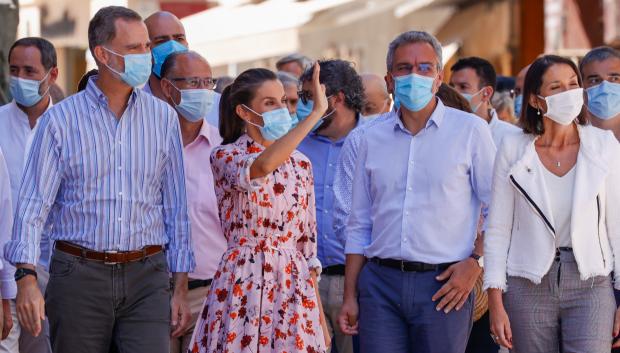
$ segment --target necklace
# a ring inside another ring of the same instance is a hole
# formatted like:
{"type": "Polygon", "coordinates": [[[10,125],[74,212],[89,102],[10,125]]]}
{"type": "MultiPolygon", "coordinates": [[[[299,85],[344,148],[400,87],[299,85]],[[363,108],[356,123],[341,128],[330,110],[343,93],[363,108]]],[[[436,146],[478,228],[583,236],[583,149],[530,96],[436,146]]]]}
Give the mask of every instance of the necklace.
{"type": "Polygon", "coordinates": [[[558,168],[561,167],[561,164],[559,160],[558,160],[556,164],[556,165],[558,168]]]}

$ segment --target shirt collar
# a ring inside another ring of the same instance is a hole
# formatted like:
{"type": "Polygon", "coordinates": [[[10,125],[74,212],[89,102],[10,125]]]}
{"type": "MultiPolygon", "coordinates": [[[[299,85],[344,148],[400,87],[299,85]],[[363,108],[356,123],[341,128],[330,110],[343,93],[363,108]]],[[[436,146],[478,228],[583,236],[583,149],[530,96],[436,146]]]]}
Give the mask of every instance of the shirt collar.
{"type": "MultiPolygon", "coordinates": [[[[100,89],[96,84],[96,80],[98,79],[98,75],[94,75],[89,78],[89,80],[85,89],[86,94],[92,106],[96,107],[102,104],[108,105],[108,98],[100,89]]],[[[137,89],[133,88],[131,94],[129,98],[127,107],[131,106],[135,100],[137,96],[137,89]]]]}
{"type": "Polygon", "coordinates": [[[497,113],[495,109],[490,109],[491,118],[489,122],[489,126],[491,127],[497,124],[499,120],[497,113]]]}
{"type": "MultiPolygon", "coordinates": [[[[334,142],[330,139],[327,137],[318,134],[318,132],[311,132],[308,136],[308,137],[313,139],[319,141],[327,143],[334,144],[338,146],[342,146],[348,135],[349,134],[346,135],[342,138],[341,139],[334,142]]],[[[358,112],[357,116],[357,120],[356,125],[354,129],[362,125],[360,117],[358,112]]]]}
{"type": "MultiPolygon", "coordinates": [[[[425,128],[429,128],[432,124],[439,128],[441,127],[444,117],[445,113],[445,106],[439,98],[435,97],[437,104],[433,112],[427,122],[425,128]]],[[[393,112],[395,119],[395,123],[394,127],[408,132],[404,125],[400,116],[400,108],[397,112],[393,112]]]]}
{"type": "MultiPolygon", "coordinates": [[[[26,113],[20,109],[15,100],[14,99],[8,104],[11,104],[11,109],[15,111],[15,116],[20,120],[27,124],[29,124],[29,122],[28,117],[26,113]]],[[[50,95],[49,103],[44,113],[46,112],[54,106],[53,102],[50,95]]],[[[38,118],[37,121],[38,123],[38,118]]]]}
{"type": "Polygon", "coordinates": [[[204,140],[207,143],[211,145],[215,142],[213,140],[212,142],[213,136],[213,127],[204,119],[202,120],[202,125],[198,135],[195,140],[191,142],[191,143],[187,145],[189,146],[195,143],[200,140],[204,140]]]}

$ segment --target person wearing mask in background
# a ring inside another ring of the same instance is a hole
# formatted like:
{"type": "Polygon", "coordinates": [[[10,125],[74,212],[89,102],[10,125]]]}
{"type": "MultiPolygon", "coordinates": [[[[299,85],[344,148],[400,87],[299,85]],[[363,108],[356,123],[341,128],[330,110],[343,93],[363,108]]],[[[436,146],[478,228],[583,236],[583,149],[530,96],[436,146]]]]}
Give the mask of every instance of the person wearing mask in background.
{"type": "Polygon", "coordinates": [[[360,143],[353,184],[353,198],[351,212],[346,229],[346,254],[345,297],[339,320],[342,331],[348,334],[360,333],[360,347],[368,353],[389,352],[461,353],[465,351],[472,323],[473,299],[471,292],[481,271],[479,260],[483,252],[474,246],[481,206],[488,204],[495,147],[489,130],[483,121],[470,114],[446,107],[435,96],[443,78],[441,45],[436,38],[426,32],[410,31],[401,34],[390,43],[386,60],[388,88],[400,99],[401,108],[366,129],[360,143]],[[449,216],[449,222],[436,222],[449,216]]]}
{"type": "MultiPolygon", "coordinates": [[[[10,104],[0,107],[0,148],[5,152],[6,164],[9,172],[12,198],[12,210],[16,209],[25,161],[28,142],[40,117],[53,106],[50,91],[58,76],[57,60],[55,48],[50,42],[45,39],[36,37],[21,38],[13,44],[9,52],[10,91],[14,99],[10,104]]],[[[0,343],[0,352],[25,352],[40,353],[51,352],[47,320],[43,322],[43,333],[35,338],[28,331],[22,328],[17,317],[16,304],[15,300],[17,288],[12,276],[2,279],[9,282],[2,284],[2,299],[11,299],[11,308],[6,308],[5,314],[13,314],[13,328],[8,338],[0,343]]],[[[49,239],[43,235],[41,245],[41,254],[37,264],[38,284],[43,292],[47,284],[50,249],[49,239]]],[[[7,262],[4,267],[10,272],[15,272],[15,268],[7,262]]]]}
{"type": "Polygon", "coordinates": [[[188,50],[188,44],[184,27],[180,20],[172,13],[165,11],[158,11],[147,17],[144,21],[147,28],[151,45],[151,52],[153,59],[152,73],[149,78],[148,83],[143,87],[144,91],[152,94],[156,97],[165,101],[166,99],[161,87],[161,68],[167,57],[171,54],[177,52],[184,52],[188,50]]]}
{"type": "MultiPolygon", "coordinates": [[[[153,59],[152,73],[148,82],[143,89],[160,99],[166,101],[161,86],[161,68],[167,57],[171,54],[177,52],[184,52],[188,50],[188,44],[183,23],[173,14],[166,11],[158,11],[146,18],[144,22],[147,28],[151,42],[151,52],[153,59]]],[[[209,113],[206,118],[209,123],[217,128],[218,124],[218,109],[220,94],[215,94],[214,108],[209,113]]]]}
{"type": "Polygon", "coordinates": [[[361,76],[364,87],[365,103],[361,113],[360,119],[363,123],[373,119],[384,113],[389,112],[391,107],[391,101],[386,84],[384,79],[378,75],[374,74],[363,74],[361,76]]]}
{"type": "Polygon", "coordinates": [[[517,119],[520,119],[522,111],[523,101],[523,88],[525,77],[530,66],[529,64],[520,71],[516,77],[514,90],[513,91],[513,96],[515,109],[515,115],[517,119]]]}
{"type": "Polygon", "coordinates": [[[507,136],[499,151],[494,170],[492,199],[484,243],[485,259],[484,289],[488,289],[492,336],[497,342],[514,353],[567,352],[610,353],[613,339],[620,333],[620,310],[616,309],[610,273],[615,270],[615,287],[620,289],[620,222],[617,214],[620,203],[620,146],[612,133],[588,125],[581,78],[575,64],[570,59],[547,54],[533,62],[526,75],[523,92],[525,107],[521,117],[522,132],[507,136]]]}
{"type": "MultiPolygon", "coordinates": [[[[323,267],[319,289],[327,323],[338,353],[353,353],[353,339],[341,331],[337,320],[342,305],[344,289],[345,256],[344,251],[345,239],[336,237],[333,225],[333,205],[334,201],[333,184],[334,172],[342,146],[346,137],[358,124],[358,116],[364,105],[364,89],[361,77],[357,73],[350,62],[339,60],[318,61],[321,69],[320,82],[325,85],[329,103],[325,116],[299,146],[298,150],[307,156],[311,160],[315,185],[318,257],[323,267]]],[[[301,76],[302,85],[298,112],[301,120],[305,119],[313,109],[312,84],[312,67],[301,76]]]]}
{"type": "Polygon", "coordinates": [[[611,130],[620,141],[620,51],[610,47],[599,47],[592,50],[585,55],[580,64],[580,69],[584,82],[584,86],[588,96],[588,109],[590,113],[591,121],[592,125],[605,130],[611,130]]]}
{"type": "Polygon", "coordinates": [[[284,57],[280,59],[276,62],[276,67],[278,71],[283,71],[289,73],[297,78],[298,78],[303,74],[305,70],[311,66],[312,62],[309,58],[301,54],[297,53],[293,53],[284,57]]]}
{"type": "Polygon", "coordinates": [[[315,103],[311,114],[292,129],[292,120],[286,106],[284,87],[272,71],[264,69],[250,69],[243,72],[223,91],[220,110],[221,118],[220,132],[224,145],[214,148],[211,159],[222,227],[228,242],[228,248],[222,259],[205,303],[204,310],[197,324],[190,348],[193,353],[232,352],[240,353],[261,352],[309,352],[324,353],[330,344],[318,290],[317,277],[321,272],[321,265],[317,258],[316,227],[313,179],[309,160],[295,149],[324,115],[328,105],[324,87],[319,82],[320,69],[317,63],[314,69],[312,91],[315,103]]]}
{"type": "Polygon", "coordinates": [[[297,106],[299,99],[298,93],[299,85],[299,80],[294,76],[284,71],[280,71],[276,73],[279,79],[283,84],[286,96],[287,103],[287,107],[292,118],[293,122],[293,128],[298,123],[297,110],[297,106]]]}
{"type": "Polygon", "coordinates": [[[79,351],[85,353],[106,352],[113,341],[119,352],[169,352],[170,335],[179,336],[188,327],[190,316],[187,304],[187,273],[194,269],[194,259],[189,231],[180,131],[176,112],[164,102],[137,88],[148,80],[151,69],[148,34],[140,16],[132,10],[123,7],[111,6],[100,9],[88,24],[89,47],[98,67],[99,75],[91,78],[86,90],[67,98],[44,114],[38,123],[24,170],[11,241],[4,248],[5,259],[16,265],[17,299],[17,314],[22,327],[38,337],[47,310],[52,348],[55,353],[79,351]],[[40,239],[46,220],[51,226],[50,239],[55,242],[45,300],[37,286],[35,270],[40,239]],[[173,273],[171,286],[169,271],[173,273]]]}
{"type": "Polygon", "coordinates": [[[206,122],[204,118],[213,107],[215,94],[213,90],[215,84],[210,65],[203,57],[192,51],[174,53],[168,56],[162,67],[161,74],[162,91],[169,104],[174,107],[178,114],[184,151],[183,155],[184,161],[188,206],[193,248],[196,259],[196,269],[189,274],[188,291],[188,300],[191,313],[191,327],[179,337],[171,340],[171,353],[187,353],[194,325],[198,318],[211,283],[227,244],[220,225],[212,171],[209,160],[212,149],[220,145],[222,140],[216,128],[206,122]]]}
{"type": "Polygon", "coordinates": [[[489,124],[495,145],[499,147],[504,136],[512,132],[518,132],[518,128],[513,125],[499,119],[496,110],[491,106],[491,101],[495,91],[496,79],[496,73],[491,63],[484,59],[476,57],[470,57],[459,59],[451,68],[450,86],[454,88],[469,101],[472,112],[482,118],[489,124]]]}

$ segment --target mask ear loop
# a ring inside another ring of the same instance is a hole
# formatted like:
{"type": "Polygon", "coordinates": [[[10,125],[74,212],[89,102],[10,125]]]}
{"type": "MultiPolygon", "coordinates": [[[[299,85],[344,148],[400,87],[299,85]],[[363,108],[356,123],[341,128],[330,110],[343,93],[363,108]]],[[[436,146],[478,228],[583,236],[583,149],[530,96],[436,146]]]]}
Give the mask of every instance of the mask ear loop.
{"type": "Polygon", "coordinates": [[[181,104],[182,100],[182,94],[181,90],[177,87],[176,86],[171,80],[167,78],[163,78],[162,80],[164,80],[164,79],[169,82],[172,87],[173,87],[179,92],[180,96],[180,100],[178,104],[170,97],[172,101],[173,105],[174,103],[175,108],[179,105],[181,104]]]}
{"type": "Polygon", "coordinates": [[[265,123],[264,122],[263,116],[250,108],[246,105],[245,104],[241,104],[242,106],[251,112],[255,114],[263,119],[263,126],[259,125],[248,120],[244,120],[248,123],[254,126],[259,128],[263,128],[265,123]]]}
{"type": "MultiPolygon", "coordinates": [[[[43,81],[46,80],[50,73],[52,69],[50,69],[44,77],[39,82],[39,89],[40,91],[40,87],[43,81]]],[[[51,87],[51,84],[48,83],[48,85],[47,90],[43,93],[39,95],[42,97],[46,96],[49,92],[51,87]]]]}

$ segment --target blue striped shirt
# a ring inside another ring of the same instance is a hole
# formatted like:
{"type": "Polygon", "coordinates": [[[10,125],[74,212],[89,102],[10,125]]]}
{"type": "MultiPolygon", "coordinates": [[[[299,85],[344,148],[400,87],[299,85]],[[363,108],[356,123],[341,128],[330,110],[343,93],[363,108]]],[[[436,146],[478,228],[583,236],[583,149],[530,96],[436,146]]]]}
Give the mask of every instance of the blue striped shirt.
{"type": "Polygon", "coordinates": [[[187,210],[181,140],[177,115],[166,103],[138,89],[134,89],[122,117],[118,120],[108,107],[107,98],[96,85],[96,76],[89,81],[86,90],[63,100],[40,118],[24,171],[13,231],[12,239],[5,247],[5,256],[9,262],[35,264],[39,256],[39,241],[47,219],[52,226],[50,237],[53,241],[64,240],[97,251],[126,251],[137,250],[149,245],[166,245],[166,252],[171,272],[191,272],[195,265],[191,242],[187,210]]]}

